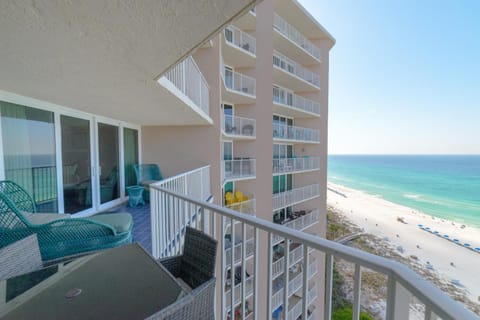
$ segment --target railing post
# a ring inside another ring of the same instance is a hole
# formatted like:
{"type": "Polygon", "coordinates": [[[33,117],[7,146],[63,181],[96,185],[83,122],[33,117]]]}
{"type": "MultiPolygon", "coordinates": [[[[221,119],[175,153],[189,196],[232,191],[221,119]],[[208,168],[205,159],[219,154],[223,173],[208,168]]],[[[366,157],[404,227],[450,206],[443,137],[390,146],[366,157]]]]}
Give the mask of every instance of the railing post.
{"type": "Polygon", "coordinates": [[[399,283],[397,281],[396,292],[396,304],[398,307],[395,311],[395,319],[400,320],[409,318],[409,313],[410,303],[412,296],[412,294],[399,283]],[[399,311],[397,314],[397,310],[399,311]]]}
{"type": "Polygon", "coordinates": [[[359,264],[355,264],[354,286],[354,290],[353,313],[352,319],[357,320],[361,319],[360,318],[361,303],[360,299],[361,295],[361,268],[359,264]]]}
{"type": "Polygon", "coordinates": [[[326,272],[325,295],[325,309],[324,320],[330,320],[332,315],[332,299],[333,281],[333,277],[334,259],[332,255],[333,254],[327,254],[326,257],[326,272]]]}

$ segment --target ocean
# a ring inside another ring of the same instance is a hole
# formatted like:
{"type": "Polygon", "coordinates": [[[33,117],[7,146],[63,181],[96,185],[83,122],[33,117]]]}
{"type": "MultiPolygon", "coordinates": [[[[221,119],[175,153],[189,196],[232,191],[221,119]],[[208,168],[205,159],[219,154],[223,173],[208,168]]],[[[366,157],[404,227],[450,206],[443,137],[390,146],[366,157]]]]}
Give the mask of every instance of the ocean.
{"type": "Polygon", "coordinates": [[[365,192],[369,194],[381,197],[386,200],[415,209],[434,216],[451,220],[469,225],[480,227],[480,155],[373,155],[330,155],[328,159],[328,181],[365,192]]]}

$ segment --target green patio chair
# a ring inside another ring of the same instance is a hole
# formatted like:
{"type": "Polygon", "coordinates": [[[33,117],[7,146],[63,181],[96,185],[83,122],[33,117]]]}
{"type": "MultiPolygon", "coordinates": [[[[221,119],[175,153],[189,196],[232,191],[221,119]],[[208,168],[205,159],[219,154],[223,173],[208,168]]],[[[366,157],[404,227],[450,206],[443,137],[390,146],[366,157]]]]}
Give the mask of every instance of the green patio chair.
{"type": "Polygon", "coordinates": [[[163,180],[163,176],[158,165],[156,164],[135,164],[134,168],[137,181],[137,185],[144,187],[145,192],[143,193],[145,201],[149,202],[150,190],[149,191],[150,184],[159,181],[163,180]]]}
{"type": "Polygon", "coordinates": [[[32,213],[36,213],[36,204],[34,200],[24,188],[12,181],[6,180],[2,180],[4,181],[0,181],[0,191],[8,197],[15,205],[18,209],[24,212],[32,213]]]}
{"type": "MultiPolygon", "coordinates": [[[[133,223],[131,215],[127,213],[101,214],[86,218],[64,218],[60,215],[54,219],[44,223],[32,222],[28,213],[18,207],[8,195],[22,199],[25,195],[20,196],[22,188],[10,181],[1,181],[0,186],[0,249],[14,242],[36,233],[38,238],[42,260],[46,261],[80,253],[113,247],[132,242],[132,231],[133,223]],[[17,188],[17,192],[10,191],[17,188]]],[[[27,202],[20,200],[19,205],[27,202]]]]}

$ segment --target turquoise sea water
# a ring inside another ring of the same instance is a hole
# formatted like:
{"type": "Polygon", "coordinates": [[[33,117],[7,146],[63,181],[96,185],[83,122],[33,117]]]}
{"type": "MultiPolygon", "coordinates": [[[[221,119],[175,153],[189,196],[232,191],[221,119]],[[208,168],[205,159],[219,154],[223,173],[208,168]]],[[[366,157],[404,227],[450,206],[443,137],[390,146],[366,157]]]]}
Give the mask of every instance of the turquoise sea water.
{"type": "Polygon", "coordinates": [[[480,156],[475,155],[467,156],[450,155],[446,156],[430,156],[408,155],[383,156],[333,155],[329,157],[328,170],[328,181],[379,196],[389,201],[416,209],[435,216],[480,227],[480,156]]]}

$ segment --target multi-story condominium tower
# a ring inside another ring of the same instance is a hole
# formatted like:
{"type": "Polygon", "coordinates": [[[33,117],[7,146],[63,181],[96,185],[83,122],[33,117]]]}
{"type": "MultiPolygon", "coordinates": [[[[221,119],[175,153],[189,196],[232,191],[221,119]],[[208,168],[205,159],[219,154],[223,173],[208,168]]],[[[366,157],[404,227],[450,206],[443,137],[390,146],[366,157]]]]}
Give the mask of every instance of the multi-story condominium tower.
{"type": "MultiPolygon", "coordinates": [[[[179,153],[202,159],[211,166],[211,179],[214,202],[240,212],[323,237],[325,233],[326,215],[326,187],[328,92],[328,66],[329,52],[335,41],[326,30],[295,1],[266,0],[229,25],[216,37],[192,56],[210,87],[210,115],[214,126],[206,128],[182,128],[186,142],[171,147],[178,151],[166,154],[160,149],[153,154],[144,154],[144,159],[164,158],[174,172],[186,171],[176,159],[179,153]]],[[[231,317],[231,287],[234,286],[234,313],[239,315],[244,300],[247,314],[254,308],[253,285],[257,273],[271,272],[270,305],[272,316],[293,319],[298,318],[302,311],[302,268],[308,268],[309,313],[315,309],[316,300],[321,301],[323,297],[320,288],[323,284],[322,258],[315,254],[310,254],[308,266],[303,266],[303,252],[301,244],[276,236],[271,239],[271,271],[264,261],[255,266],[253,250],[253,231],[250,227],[242,234],[240,223],[233,226],[227,221],[224,225],[226,255],[221,264],[224,273],[220,278],[226,299],[223,317],[231,317]],[[288,306],[284,305],[284,283],[288,281],[288,306]],[[241,278],[246,280],[245,293],[241,289],[241,278]],[[245,260],[241,259],[242,242],[245,247],[245,260]],[[230,258],[233,245],[233,267],[230,258]]],[[[142,130],[144,145],[165,144],[173,145],[179,139],[177,127],[149,127],[142,130]]],[[[257,299],[258,304],[267,305],[267,299],[257,299]]]]}
{"type": "MultiPolygon", "coordinates": [[[[133,167],[141,162],[159,164],[164,180],[150,185],[150,215],[133,227],[149,235],[148,240],[138,238],[156,259],[181,253],[184,229],[190,224],[218,240],[215,301],[216,319],[327,319],[331,317],[333,258],[338,257],[354,262],[356,271],[353,313],[358,316],[360,309],[361,268],[367,267],[388,276],[387,319],[406,319],[412,295],[425,304],[426,320],[438,315],[444,319],[470,319],[469,314],[413,272],[393,262],[325,240],[329,52],[336,40],[295,0],[233,1],[224,0],[152,2],[111,1],[39,1],[35,2],[5,1],[0,8],[0,180],[12,180],[21,185],[35,200],[38,212],[55,212],[64,217],[85,217],[123,205],[128,199],[130,187],[138,184],[133,167]]],[[[0,218],[0,238],[13,227],[3,225],[0,218]]]]}

